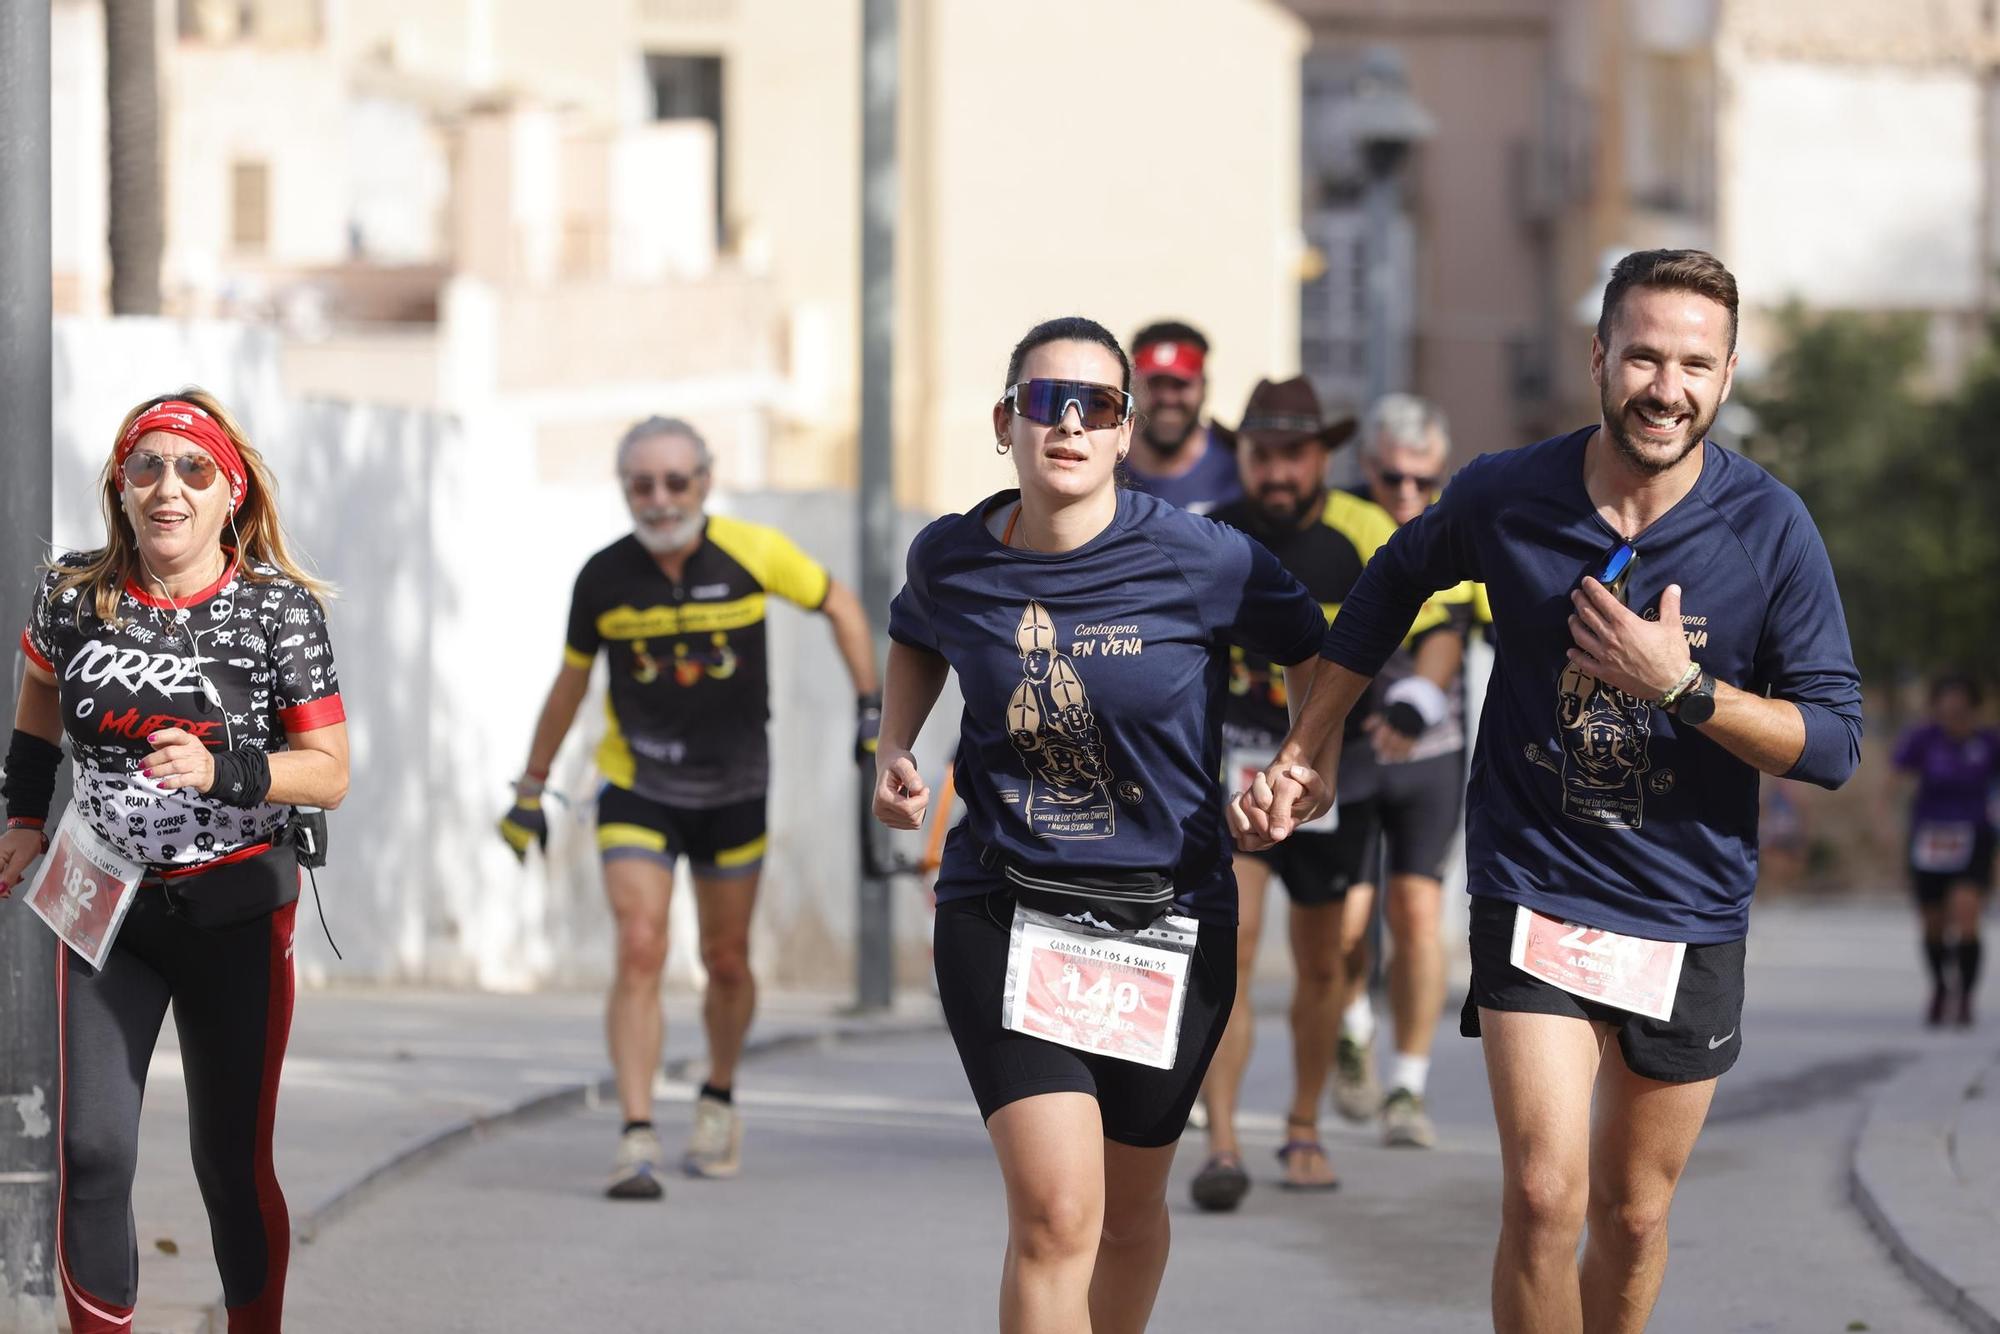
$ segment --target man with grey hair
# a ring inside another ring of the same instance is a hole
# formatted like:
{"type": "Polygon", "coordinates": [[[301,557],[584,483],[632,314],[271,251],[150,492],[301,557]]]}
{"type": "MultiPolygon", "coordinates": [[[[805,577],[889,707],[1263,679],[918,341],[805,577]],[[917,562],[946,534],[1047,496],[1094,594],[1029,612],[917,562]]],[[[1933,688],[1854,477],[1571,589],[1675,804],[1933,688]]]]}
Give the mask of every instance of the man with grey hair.
{"type": "MultiPolygon", "coordinates": [[[[1434,595],[1417,622],[1431,629],[1394,652],[1378,679],[1380,708],[1365,724],[1365,736],[1343,758],[1340,774],[1341,820],[1362,823],[1369,831],[1360,874],[1345,899],[1342,928],[1344,980],[1348,993],[1335,1065],[1335,1105],[1342,1115],[1358,1123],[1380,1116],[1387,1145],[1431,1148],[1436,1134],[1424,1104],[1432,1041],[1442,1010],[1446,985],[1440,926],[1444,858],[1457,827],[1464,792],[1466,743],[1461,672],[1466,633],[1484,615],[1484,590],[1468,582],[1434,595]],[[1388,975],[1396,1055],[1387,1098],[1383,1097],[1373,1069],[1374,1014],[1367,987],[1370,970],[1367,926],[1376,901],[1375,883],[1387,869],[1384,914],[1394,948],[1388,975]]],[[[1418,516],[1433,501],[1444,478],[1450,449],[1446,417],[1436,405],[1411,394],[1388,394],[1368,412],[1361,459],[1365,482],[1355,492],[1381,506],[1400,527],[1418,516]]]]}
{"type": "Polygon", "coordinates": [[[541,796],[554,758],[584,699],[593,663],[602,651],[609,667],[608,727],[595,759],[604,782],[597,804],[597,836],[617,937],[616,969],[605,1022],[625,1125],[608,1194],[615,1198],[660,1198],[662,1155],[650,1108],[663,1040],[660,982],[666,958],[669,899],[678,858],[690,861],[707,983],[703,1008],[710,1058],[682,1168],[691,1176],[732,1177],[740,1164],[741,1123],[732,1102],[734,1075],[754,1009],[755,987],[748,960],[749,929],[766,843],[768,680],[765,609],[770,594],[826,615],[857,695],[857,759],[872,754],[880,717],[879,683],[869,628],[857,598],[778,530],[704,512],[713,478],[706,441],[684,420],[652,416],[625,432],[615,462],[634,530],[588,559],[575,582],[562,665],[542,709],[513,807],[501,823],[502,836],[524,862],[530,842],[547,847],[541,796]]]}

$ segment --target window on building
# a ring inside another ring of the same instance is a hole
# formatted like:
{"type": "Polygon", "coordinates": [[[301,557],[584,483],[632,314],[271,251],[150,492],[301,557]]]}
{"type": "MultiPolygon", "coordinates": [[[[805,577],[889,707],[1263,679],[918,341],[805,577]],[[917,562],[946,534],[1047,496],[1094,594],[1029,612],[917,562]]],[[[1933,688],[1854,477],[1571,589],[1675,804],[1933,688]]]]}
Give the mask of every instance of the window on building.
{"type": "Polygon", "coordinates": [[[693,119],[707,120],[713,129],[715,144],[715,185],[716,233],[719,246],[725,243],[724,221],[726,217],[724,160],[725,130],[723,113],[724,61],[718,56],[655,53],[646,56],[646,71],[653,98],[653,113],[656,120],[693,119]]]}
{"type": "Polygon", "coordinates": [[[231,165],[231,240],[233,248],[240,253],[262,254],[269,246],[270,189],[268,163],[261,161],[237,161],[231,165]]]}

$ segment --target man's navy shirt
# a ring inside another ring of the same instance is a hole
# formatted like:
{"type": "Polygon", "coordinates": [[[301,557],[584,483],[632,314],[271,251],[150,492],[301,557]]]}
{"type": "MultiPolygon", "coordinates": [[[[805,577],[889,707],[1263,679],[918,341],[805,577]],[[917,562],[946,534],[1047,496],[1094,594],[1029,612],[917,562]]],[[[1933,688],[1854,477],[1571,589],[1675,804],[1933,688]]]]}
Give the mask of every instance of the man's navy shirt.
{"type": "Polygon", "coordinates": [[[891,606],[889,633],[899,643],[942,656],[957,674],[965,701],[954,781],[967,815],[948,837],[936,890],[940,902],[992,891],[1004,882],[979,864],[982,847],[1040,871],[1149,870],[1173,874],[1180,909],[1206,921],[1233,923],[1236,909],[1219,778],[1219,737],[1232,640],[1289,665],[1312,658],[1326,626],[1320,606],[1267,549],[1238,532],[1144,494],[1121,489],[1114,520],[1095,539],[1067,553],[1041,554],[1005,546],[988,530],[983,516],[1019,494],[1004,492],[969,512],[932,522],[909,548],[906,585],[891,606]]]}
{"type": "MultiPolygon", "coordinates": [[[[1405,526],[1376,554],[1327,633],[1323,657],[1370,677],[1393,651],[1426,595],[1467,578],[1487,583],[1499,642],[1469,781],[1467,847],[1469,890],[1594,927],[1692,943],[1732,941],[1745,936],[1757,865],[1758,772],[1692,727],[1583,673],[1568,662],[1570,593],[1620,538],[1597,514],[1584,486],[1584,458],[1593,428],[1470,462],[1429,510],[1405,526]]],[[[1642,558],[1628,589],[1628,604],[1652,619],[1667,584],[1681,585],[1683,624],[1695,660],[1722,683],[1793,702],[1803,715],[1806,741],[1790,777],[1833,788],[1845,781],[1857,764],[1862,726],[1859,684],[1833,574],[1818,532],[1799,498],[1753,462],[1704,441],[1701,476],[1691,492],[1633,541],[1642,558]]]]}

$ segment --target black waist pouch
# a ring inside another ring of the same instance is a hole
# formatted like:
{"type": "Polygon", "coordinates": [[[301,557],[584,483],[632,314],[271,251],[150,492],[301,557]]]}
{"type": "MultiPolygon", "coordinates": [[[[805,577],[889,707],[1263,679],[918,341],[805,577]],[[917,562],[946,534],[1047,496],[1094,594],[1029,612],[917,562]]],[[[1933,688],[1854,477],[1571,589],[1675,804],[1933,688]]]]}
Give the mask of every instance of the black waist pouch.
{"type": "Polygon", "coordinates": [[[1059,872],[1023,867],[992,848],[981,848],[980,862],[987,869],[1001,872],[1019,904],[1053,915],[1088,922],[1122,932],[1137,931],[1153,924],[1171,910],[1176,890],[1171,876],[1162,872],[1120,869],[1065,869],[1059,872]]]}
{"type": "Polygon", "coordinates": [[[230,859],[196,868],[172,868],[156,872],[170,910],[201,930],[218,930],[238,926],[273,912],[298,899],[300,874],[296,852],[289,841],[248,850],[230,859]]]}

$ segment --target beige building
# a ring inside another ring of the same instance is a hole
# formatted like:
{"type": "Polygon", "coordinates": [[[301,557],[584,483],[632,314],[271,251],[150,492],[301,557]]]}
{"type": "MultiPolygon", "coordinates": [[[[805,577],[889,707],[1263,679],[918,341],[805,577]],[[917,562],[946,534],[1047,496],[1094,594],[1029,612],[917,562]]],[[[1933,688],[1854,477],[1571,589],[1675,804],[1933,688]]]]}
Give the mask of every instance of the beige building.
{"type": "MultiPolygon", "coordinates": [[[[160,0],[168,203],[166,290],[175,312],[278,319],[291,335],[286,372],[313,393],[525,414],[544,424],[542,456],[557,470],[604,465],[616,423],[655,408],[713,421],[742,485],[849,486],[858,427],[860,3],[848,0],[160,0]]],[[[959,506],[1006,481],[986,423],[1013,340],[1041,317],[1084,312],[1126,336],[1147,319],[1179,315],[1210,331],[1214,410],[1233,421],[1255,380],[1297,368],[1299,73],[1306,29],[1277,0],[1022,0],[1004,5],[904,0],[901,31],[896,436],[902,500],[931,510],[959,506]]],[[[96,0],[57,0],[57,80],[59,285],[66,310],[95,311],[104,303],[101,21],[96,0]]]]}
{"type": "MultiPolygon", "coordinates": [[[[1340,98],[1358,53],[1380,44],[1401,55],[1414,96],[1435,121],[1435,135],[1414,152],[1405,181],[1414,305],[1414,388],[1448,408],[1460,457],[1526,442],[1596,416],[1587,367],[1590,333],[1609,259],[1638,247],[1693,246],[1713,250],[1739,275],[1745,304],[1744,364],[1752,373],[1768,353],[1769,313],[1793,299],[1818,308],[1919,311],[1931,315],[1939,365],[1951,368],[1990,308],[1995,255],[1995,69],[2000,19],[1980,0],[1894,5],[1851,0],[1287,0],[1314,33],[1305,89],[1308,126],[1320,101],[1340,98]]],[[[1340,264],[1339,242],[1354,239],[1352,182],[1341,180],[1336,150],[1331,181],[1307,171],[1307,231],[1331,263],[1318,298],[1331,333],[1308,326],[1307,364],[1352,368],[1352,349],[1365,339],[1356,279],[1340,264]]]]}

